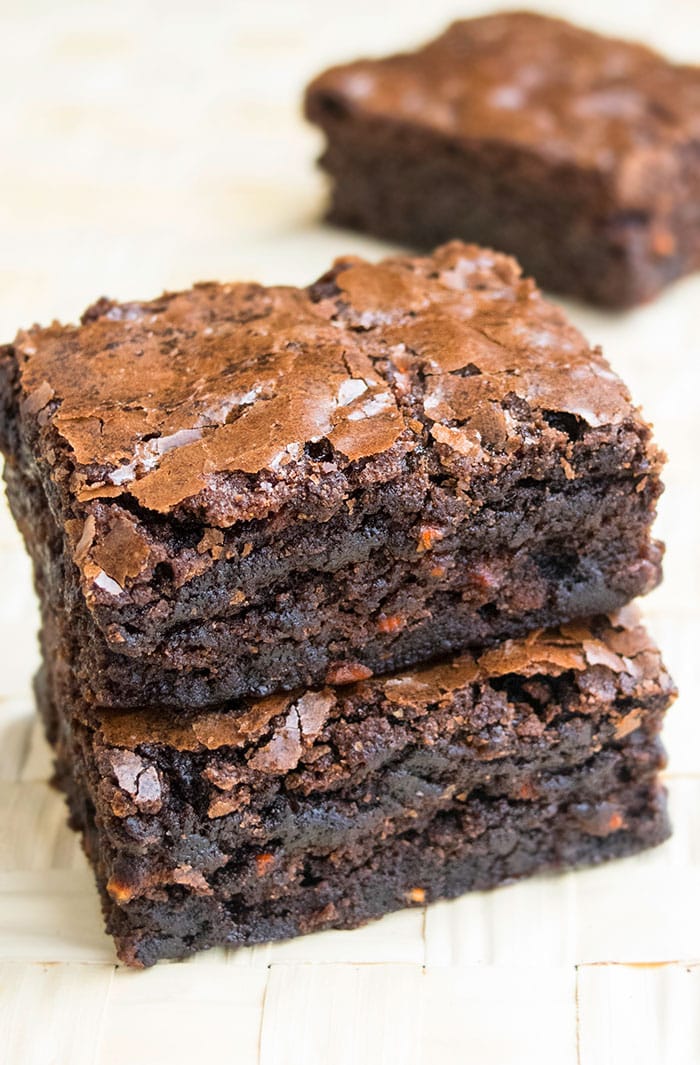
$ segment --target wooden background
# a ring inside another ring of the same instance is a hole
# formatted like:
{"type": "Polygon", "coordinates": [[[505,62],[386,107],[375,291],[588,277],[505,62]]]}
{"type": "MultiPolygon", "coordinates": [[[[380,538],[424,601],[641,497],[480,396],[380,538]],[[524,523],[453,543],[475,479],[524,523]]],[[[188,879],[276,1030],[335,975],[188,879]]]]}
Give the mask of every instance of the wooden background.
{"type": "MultiPolygon", "coordinates": [[[[699,525],[700,287],[699,276],[677,285],[654,305],[621,316],[570,305],[571,316],[609,355],[653,420],[670,459],[658,531],[669,543],[665,585],[645,601],[646,613],[683,693],[668,724],[669,780],[675,836],[658,851],[599,870],[537,881],[393,916],[353,933],[326,933],[279,946],[210,955],[136,974],[116,965],[111,943],[102,932],[96,894],[76,839],[65,827],[63,802],[46,784],[51,760],[32,716],[30,678],[36,663],[36,614],[27,562],[9,516],[0,510],[0,1052],[11,1065],[217,1061],[245,1065],[375,1065],[492,1065],[698,1065],[700,1052],[700,726],[696,680],[700,641],[699,525]]],[[[0,0],[0,338],[34,321],[74,320],[97,295],[146,298],[198,279],[248,279],[306,283],[324,270],[333,256],[347,251],[379,255],[386,247],[318,224],[324,184],[312,165],[320,144],[299,116],[299,96],[306,79],[329,62],[415,43],[459,14],[485,10],[467,1],[354,0],[342,6],[329,0],[202,0],[185,4],[172,0],[0,0]]],[[[539,7],[652,41],[676,56],[700,62],[699,0],[564,0],[539,7]]]]}

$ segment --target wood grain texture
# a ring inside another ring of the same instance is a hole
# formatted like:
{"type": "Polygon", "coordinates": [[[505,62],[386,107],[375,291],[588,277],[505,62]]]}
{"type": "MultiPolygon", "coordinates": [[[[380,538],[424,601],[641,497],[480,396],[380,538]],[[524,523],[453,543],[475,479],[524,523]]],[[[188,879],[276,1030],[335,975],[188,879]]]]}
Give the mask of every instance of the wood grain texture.
{"type": "MultiPolygon", "coordinates": [[[[647,616],[682,692],[666,728],[674,838],[657,851],[598,870],[531,882],[389,917],[356,932],[335,932],[234,953],[221,950],[139,974],[117,967],[87,864],[64,820],[63,800],[49,788],[50,755],[33,716],[30,680],[36,665],[36,613],[28,562],[7,510],[0,505],[0,1057],[10,1065],[118,1065],[165,1060],[174,1065],[213,1059],[238,1065],[461,1064],[488,1065],[696,1065],[700,1060],[700,712],[697,695],[700,636],[700,451],[696,437],[700,413],[700,276],[677,284],[653,305],[619,316],[568,303],[570,315],[606,352],[654,423],[670,458],[658,529],[668,546],[665,584],[644,603],[647,616]]],[[[182,2],[3,0],[0,42],[0,136],[0,339],[35,321],[74,320],[96,296],[144,297],[206,278],[306,283],[340,253],[382,254],[388,246],[319,224],[324,185],[313,164],[320,140],[301,120],[298,101],[306,79],[330,62],[411,45],[439,30],[450,18],[486,9],[472,0],[358,0],[332,14],[322,0],[210,0],[182,2]]],[[[700,61],[700,7],[695,0],[548,0],[537,7],[653,42],[681,59],[700,61]]]]}

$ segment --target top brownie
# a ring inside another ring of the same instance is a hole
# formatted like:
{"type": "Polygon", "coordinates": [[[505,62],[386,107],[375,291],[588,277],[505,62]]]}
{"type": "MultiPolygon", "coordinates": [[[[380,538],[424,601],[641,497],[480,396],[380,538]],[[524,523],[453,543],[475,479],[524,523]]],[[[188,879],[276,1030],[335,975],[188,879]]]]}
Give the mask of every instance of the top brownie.
{"type": "MultiPolygon", "coordinates": [[[[310,288],[205,284],[146,303],[97,302],[76,326],[33,327],[2,350],[2,439],[11,504],[32,553],[45,608],[71,615],[66,628],[99,655],[148,656],[179,679],[179,697],[202,701],[385,671],[461,646],[485,644],[526,628],[620,605],[658,580],[658,553],[649,538],[661,462],[645,424],[606,362],[507,256],[455,242],[424,258],[394,257],[375,264],[348,257],[310,288]],[[192,695],[193,669],[203,684],[192,695]]],[[[172,690],[152,690],[151,698],[171,699],[172,690]]]]}
{"type": "Polygon", "coordinates": [[[307,92],[307,113],[327,134],[328,148],[321,162],[334,178],[332,216],[335,221],[364,228],[391,239],[427,246],[457,236],[495,246],[515,254],[542,285],[619,306],[648,298],[665,282],[700,263],[700,159],[700,68],[673,64],[643,45],[601,36],[560,20],[520,11],[456,22],[441,36],[415,52],[359,61],[331,69],[314,80],[307,92]]]}

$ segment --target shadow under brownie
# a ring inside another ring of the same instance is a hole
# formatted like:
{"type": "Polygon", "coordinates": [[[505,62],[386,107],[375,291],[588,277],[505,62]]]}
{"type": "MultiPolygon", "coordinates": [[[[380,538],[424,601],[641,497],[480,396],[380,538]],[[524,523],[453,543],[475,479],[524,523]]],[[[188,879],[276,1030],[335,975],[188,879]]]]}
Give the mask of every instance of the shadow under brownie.
{"type": "Polygon", "coordinates": [[[443,35],[414,52],[354,62],[324,72],[307,88],[306,115],[321,128],[328,142],[320,163],[332,179],[329,220],[415,247],[428,247],[457,236],[514,253],[543,286],[617,308],[652,298],[664,285],[700,264],[700,68],[673,64],[644,46],[599,35],[557,19],[526,12],[503,13],[454,23],[443,35]]]}
{"type": "Polygon", "coordinates": [[[0,359],[3,404],[0,427],[10,502],[33,558],[44,613],[60,612],[73,636],[72,660],[87,700],[114,707],[151,701],[178,709],[297,687],[358,680],[471,646],[480,648],[537,627],[614,609],[658,583],[661,550],[650,538],[662,459],[629,395],[602,357],[503,255],[455,242],[424,258],[397,257],[375,264],[347,258],[309,289],[210,284],[144,304],[100,303],[86,313],[82,327],[55,326],[21,333],[0,359]]]}
{"type": "Polygon", "coordinates": [[[123,961],[140,966],[221,944],[237,946],[333,927],[352,927],[391,910],[496,885],[538,871],[598,862],[661,842],[668,834],[664,795],[656,775],[664,760],[657,734],[674,689],[656,649],[635,618],[628,615],[534,633],[473,658],[470,654],[405,673],[342,687],[285,694],[177,719],[161,711],[102,712],[83,704],[71,688],[71,671],[57,653],[50,656],[36,686],[48,733],[57,753],[57,780],[68,796],[73,824],[81,833],[100,888],[108,927],[123,961]]]}

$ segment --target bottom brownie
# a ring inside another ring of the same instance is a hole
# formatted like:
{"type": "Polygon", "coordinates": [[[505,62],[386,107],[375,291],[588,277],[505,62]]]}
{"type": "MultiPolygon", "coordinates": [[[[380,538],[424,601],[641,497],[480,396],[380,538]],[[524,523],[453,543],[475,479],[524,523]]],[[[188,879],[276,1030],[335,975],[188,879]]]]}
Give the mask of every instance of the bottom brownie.
{"type": "MultiPolygon", "coordinates": [[[[239,904],[235,896],[191,893],[187,887],[162,892],[162,898],[141,898],[124,908],[104,888],[113,854],[101,854],[94,818],[77,825],[84,831],[87,854],[94,859],[108,931],[114,936],[120,958],[130,965],[147,966],[165,958],[179,958],[216,945],[245,945],[287,938],[328,928],[353,928],[396,909],[460,895],[468,890],[487,889],[535,873],[598,863],[635,852],[663,841],[669,834],[664,795],[652,779],[621,783],[616,791],[585,795],[576,791],[580,774],[562,795],[555,776],[541,781],[545,797],[535,802],[469,799],[464,810],[438,814],[420,831],[409,831],[389,841],[373,840],[374,846],[317,861],[315,875],[302,877],[298,892],[247,905],[239,904]],[[545,796],[549,785],[561,795],[558,803],[545,796]]],[[[584,772],[595,786],[607,771],[594,760],[584,772]]],[[[625,761],[620,759],[619,773],[625,776],[625,761]]]]}
{"type": "Polygon", "coordinates": [[[599,862],[661,842],[668,834],[664,793],[656,778],[664,756],[657,737],[673,688],[654,647],[638,624],[600,620],[536,634],[475,658],[468,655],[419,670],[340,688],[284,695],[175,720],[157,711],[101,712],[82,703],[71,689],[69,667],[54,657],[36,686],[48,731],[57,752],[57,778],[68,797],[73,823],[81,832],[100,887],[108,927],[123,961],[142,966],[219,944],[244,945],[326,928],[352,927],[397,908],[493,886],[536,872],[599,862]]]}

